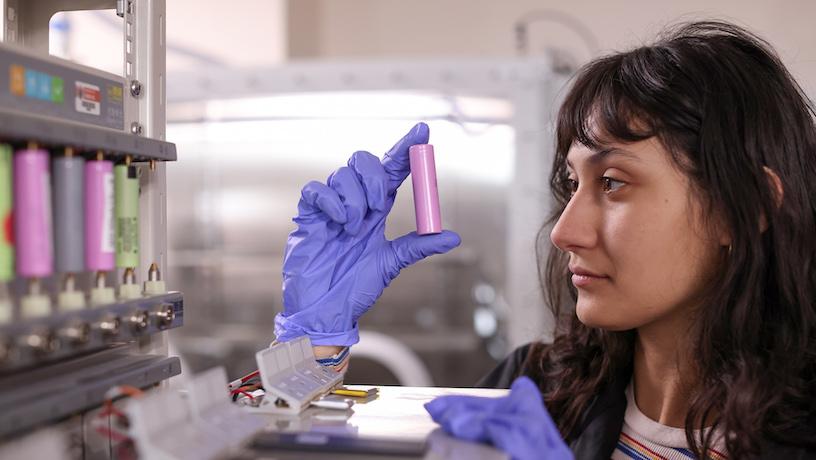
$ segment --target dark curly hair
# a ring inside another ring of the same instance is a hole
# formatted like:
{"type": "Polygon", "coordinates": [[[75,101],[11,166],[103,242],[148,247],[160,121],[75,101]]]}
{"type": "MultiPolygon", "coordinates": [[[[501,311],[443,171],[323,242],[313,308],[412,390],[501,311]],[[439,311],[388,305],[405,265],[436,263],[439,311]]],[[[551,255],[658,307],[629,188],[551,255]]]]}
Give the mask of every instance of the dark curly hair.
{"type": "Polygon", "coordinates": [[[540,382],[548,408],[568,441],[592,399],[614,374],[632,366],[636,331],[613,332],[583,325],[573,312],[577,294],[569,279],[567,255],[553,248],[547,231],[562,213],[571,195],[566,178],[565,156],[575,142],[597,149],[610,137],[619,142],[632,142],[654,137],[663,143],[677,166],[689,177],[693,190],[709,216],[718,216],[727,227],[732,241],[692,328],[697,383],[685,422],[687,440],[698,458],[712,446],[711,434],[718,430],[726,434],[726,447],[732,459],[758,456],[762,441],[816,447],[813,424],[816,411],[816,275],[816,131],[812,104],[767,42],[744,29],[728,23],[713,21],[682,24],[669,29],[654,44],[599,58],[580,69],[560,109],[557,122],[556,152],[550,183],[556,205],[554,215],[539,235],[538,245],[542,286],[557,323],[554,344],[533,346],[525,370],[540,382]],[[777,173],[783,189],[781,198],[764,168],[777,173]],[[703,419],[716,428],[696,437],[692,431],[701,428],[703,419]]]}

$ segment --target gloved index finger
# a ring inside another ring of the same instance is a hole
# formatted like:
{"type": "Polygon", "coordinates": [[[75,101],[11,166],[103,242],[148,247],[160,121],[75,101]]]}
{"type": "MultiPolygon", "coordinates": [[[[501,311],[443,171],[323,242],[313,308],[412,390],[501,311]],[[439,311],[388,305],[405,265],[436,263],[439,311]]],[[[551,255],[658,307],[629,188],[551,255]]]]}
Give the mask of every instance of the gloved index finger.
{"type": "Polygon", "coordinates": [[[310,181],[301,191],[301,199],[298,205],[298,215],[295,219],[300,219],[316,212],[321,212],[328,216],[331,220],[340,224],[345,224],[347,221],[346,211],[337,193],[326,185],[316,181],[310,181]]]}
{"type": "Polygon", "coordinates": [[[344,228],[348,234],[355,235],[358,233],[368,208],[362,185],[358,181],[356,174],[348,167],[341,167],[330,176],[327,181],[328,185],[338,194],[346,210],[346,215],[347,221],[344,228]]]}
{"type": "Polygon", "coordinates": [[[386,209],[387,191],[388,185],[390,181],[389,177],[385,172],[379,158],[367,152],[361,151],[356,151],[349,160],[348,165],[356,174],[364,189],[369,207],[373,210],[382,211],[386,209]]]}
{"type": "Polygon", "coordinates": [[[393,195],[410,172],[410,164],[408,152],[412,145],[428,143],[429,137],[429,129],[427,124],[421,122],[416,125],[386,153],[382,161],[383,168],[389,177],[389,182],[387,191],[389,195],[393,195]]]}

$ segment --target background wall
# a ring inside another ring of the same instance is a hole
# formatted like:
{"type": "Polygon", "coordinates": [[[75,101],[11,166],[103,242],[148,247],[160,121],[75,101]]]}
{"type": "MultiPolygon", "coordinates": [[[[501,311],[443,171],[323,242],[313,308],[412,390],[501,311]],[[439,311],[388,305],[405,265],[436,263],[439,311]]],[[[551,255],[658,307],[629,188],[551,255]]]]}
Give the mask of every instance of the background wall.
{"type": "MultiPolygon", "coordinates": [[[[676,21],[709,18],[725,19],[748,27],[770,41],[809,94],[816,92],[816,30],[812,23],[816,13],[816,2],[809,0],[688,0],[682,1],[510,0],[232,0],[228,6],[219,0],[167,0],[168,73],[171,79],[174,72],[195,69],[205,72],[208,67],[249,67],[275,64],[294,59],[384,58],[447,56],[509,56],[517,54],[514,26],[522,19],[538,17],[534,12],[547,12],[548,19],[535,20],[529,27],[529,51],[534,54],[548,48],[563,49],[582,63],[595,55],[649,41],[666,25],[676,21]],[[592,45],[575,31],[576,24],[592,37],[592,45]]],[[[95,13],[71,16],[71,32],[67,46],[71,58],[100,68],[120,71],[122,47],[116,28],[120,23],[113,12],[95,13]]]]}
{"type": "Polygon", "coordinates": [[[581,37],[570,28],[551,20],[536,22],[530,26],[531,52],[552,46],[568,50],[581,59],[607,51],[635,45],[649,40],[667,24],[675,21],[717,17],[745,25],[771,42],[803,86],[813,95],[816,87],[816,34],[813,19],[816,15],[816,2],[805,0],[768,1],[764,0],[606,1],[586,0],[319,0],[289,0],[287,15],[287,48],[289,58],[314,58],[506,55],[515,55],[514,24],[533,11],[548,10],[560,13],[549,15],[563,20],[563,13],[580,22],[596,39],[599,48],[590,52],[581,37]]]}
{"type": "MultiPolygon", "coordinates": [[[[228,3],[216,0],[166,0],[167,21],[166,25],[168,78],[172,78],[174,73],[198,70],[205,72],[210,68],[244,67],[275,64],[284,61],[288,54],[286,46],[286,0],[234,0],[228,3]]],[[[59,13],[51,19],[50,53],[114,73],[122,73],[123,47],[121,30],[123,23],[113,10],[100,10],[59,13]]]]}

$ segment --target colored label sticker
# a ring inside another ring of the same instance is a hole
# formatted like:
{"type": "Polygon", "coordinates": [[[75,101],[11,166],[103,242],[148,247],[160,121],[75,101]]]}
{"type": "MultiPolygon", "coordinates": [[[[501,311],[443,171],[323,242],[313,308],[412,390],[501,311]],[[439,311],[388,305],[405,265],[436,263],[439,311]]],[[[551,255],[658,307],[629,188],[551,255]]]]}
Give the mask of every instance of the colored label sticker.
{"type": "Polygon", "coordinates": [[[52,77],[51,82],[51,101],[55,103],[62,104],[64,101],[64,82],[62,78],[56,77],[52,77]]]}
{"type": "Polygon", "coordinates": [[[34,97],[41,100],[50,101],[51,99],[51,79],[50,75],[40,72],[36,72],[37,85],[36,90],[34,97]]]}
{"type": "Polygon", "coordinates": [[[77,81],[76,86],[75,108],[77,112],[98,116],[101,112],[101,94],[99,86],[77,81]]]}
{"type": "Polygon", "coordinates": [[[38,84],[38,72],[28,69],[26,69],[24,73],[25,83],[25,95],[29,97],[36,97],[38,84]]]}
{"type": "Polygon", "coordinates": [[[25,96],[26,91],[26,87],[25,70],[23,66],[17,65],[10,65],[10,92],[15,95],[20,96],[25,96]]]}
{"type": "Polygon", "coordinates": [[[111,103],[118,103],[122,102],[123,98],[123,89],[121,86],[109,85],[107,88],[107,94],[108,98],[111,103]]]}
{"type": "Polygon", "coordinates": [[[12,210],[13,198],[12,193],[13,189],[12,184],[12,155],[10,146],[4,144],[0,144],[0,282],[6,282],[14,278],[14,256],[13,215],[12,210]]]}

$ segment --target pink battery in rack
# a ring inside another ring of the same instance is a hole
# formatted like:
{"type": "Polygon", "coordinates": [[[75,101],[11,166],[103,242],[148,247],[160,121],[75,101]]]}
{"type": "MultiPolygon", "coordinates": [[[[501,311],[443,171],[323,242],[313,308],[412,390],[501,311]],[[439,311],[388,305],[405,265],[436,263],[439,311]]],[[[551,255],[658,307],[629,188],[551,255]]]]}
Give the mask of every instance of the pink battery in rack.
{"type": "Polygon", "coordinates": [[[85,162],[85,186],[84,190],[85,210],[85,261],[88,271],[109,271],[114,269],[115,259],[115,253],[114,204],[115,206],[113,162],[104,160],[98,160],[85,162]]]}
{"type": "Polygon", "coordinates": [[[53,271],[53,256],[51,218],[51,199],[49,165],[49,154],[45,149],[29,148],[17,152],[14,156],[14,175],[13,179],[15,216],[13,220],[16,242],[16,265],[18,275],[29,278],[49,277],[53,271]]]}
{"type": "Polygon", "coordinates": [[[409,147],[409,153],[410,167],[412,179],[417,231],[419,235],[440,233],[442,231],[441,220],[433,145],[427,144],[420,144],[409,147]]]}

